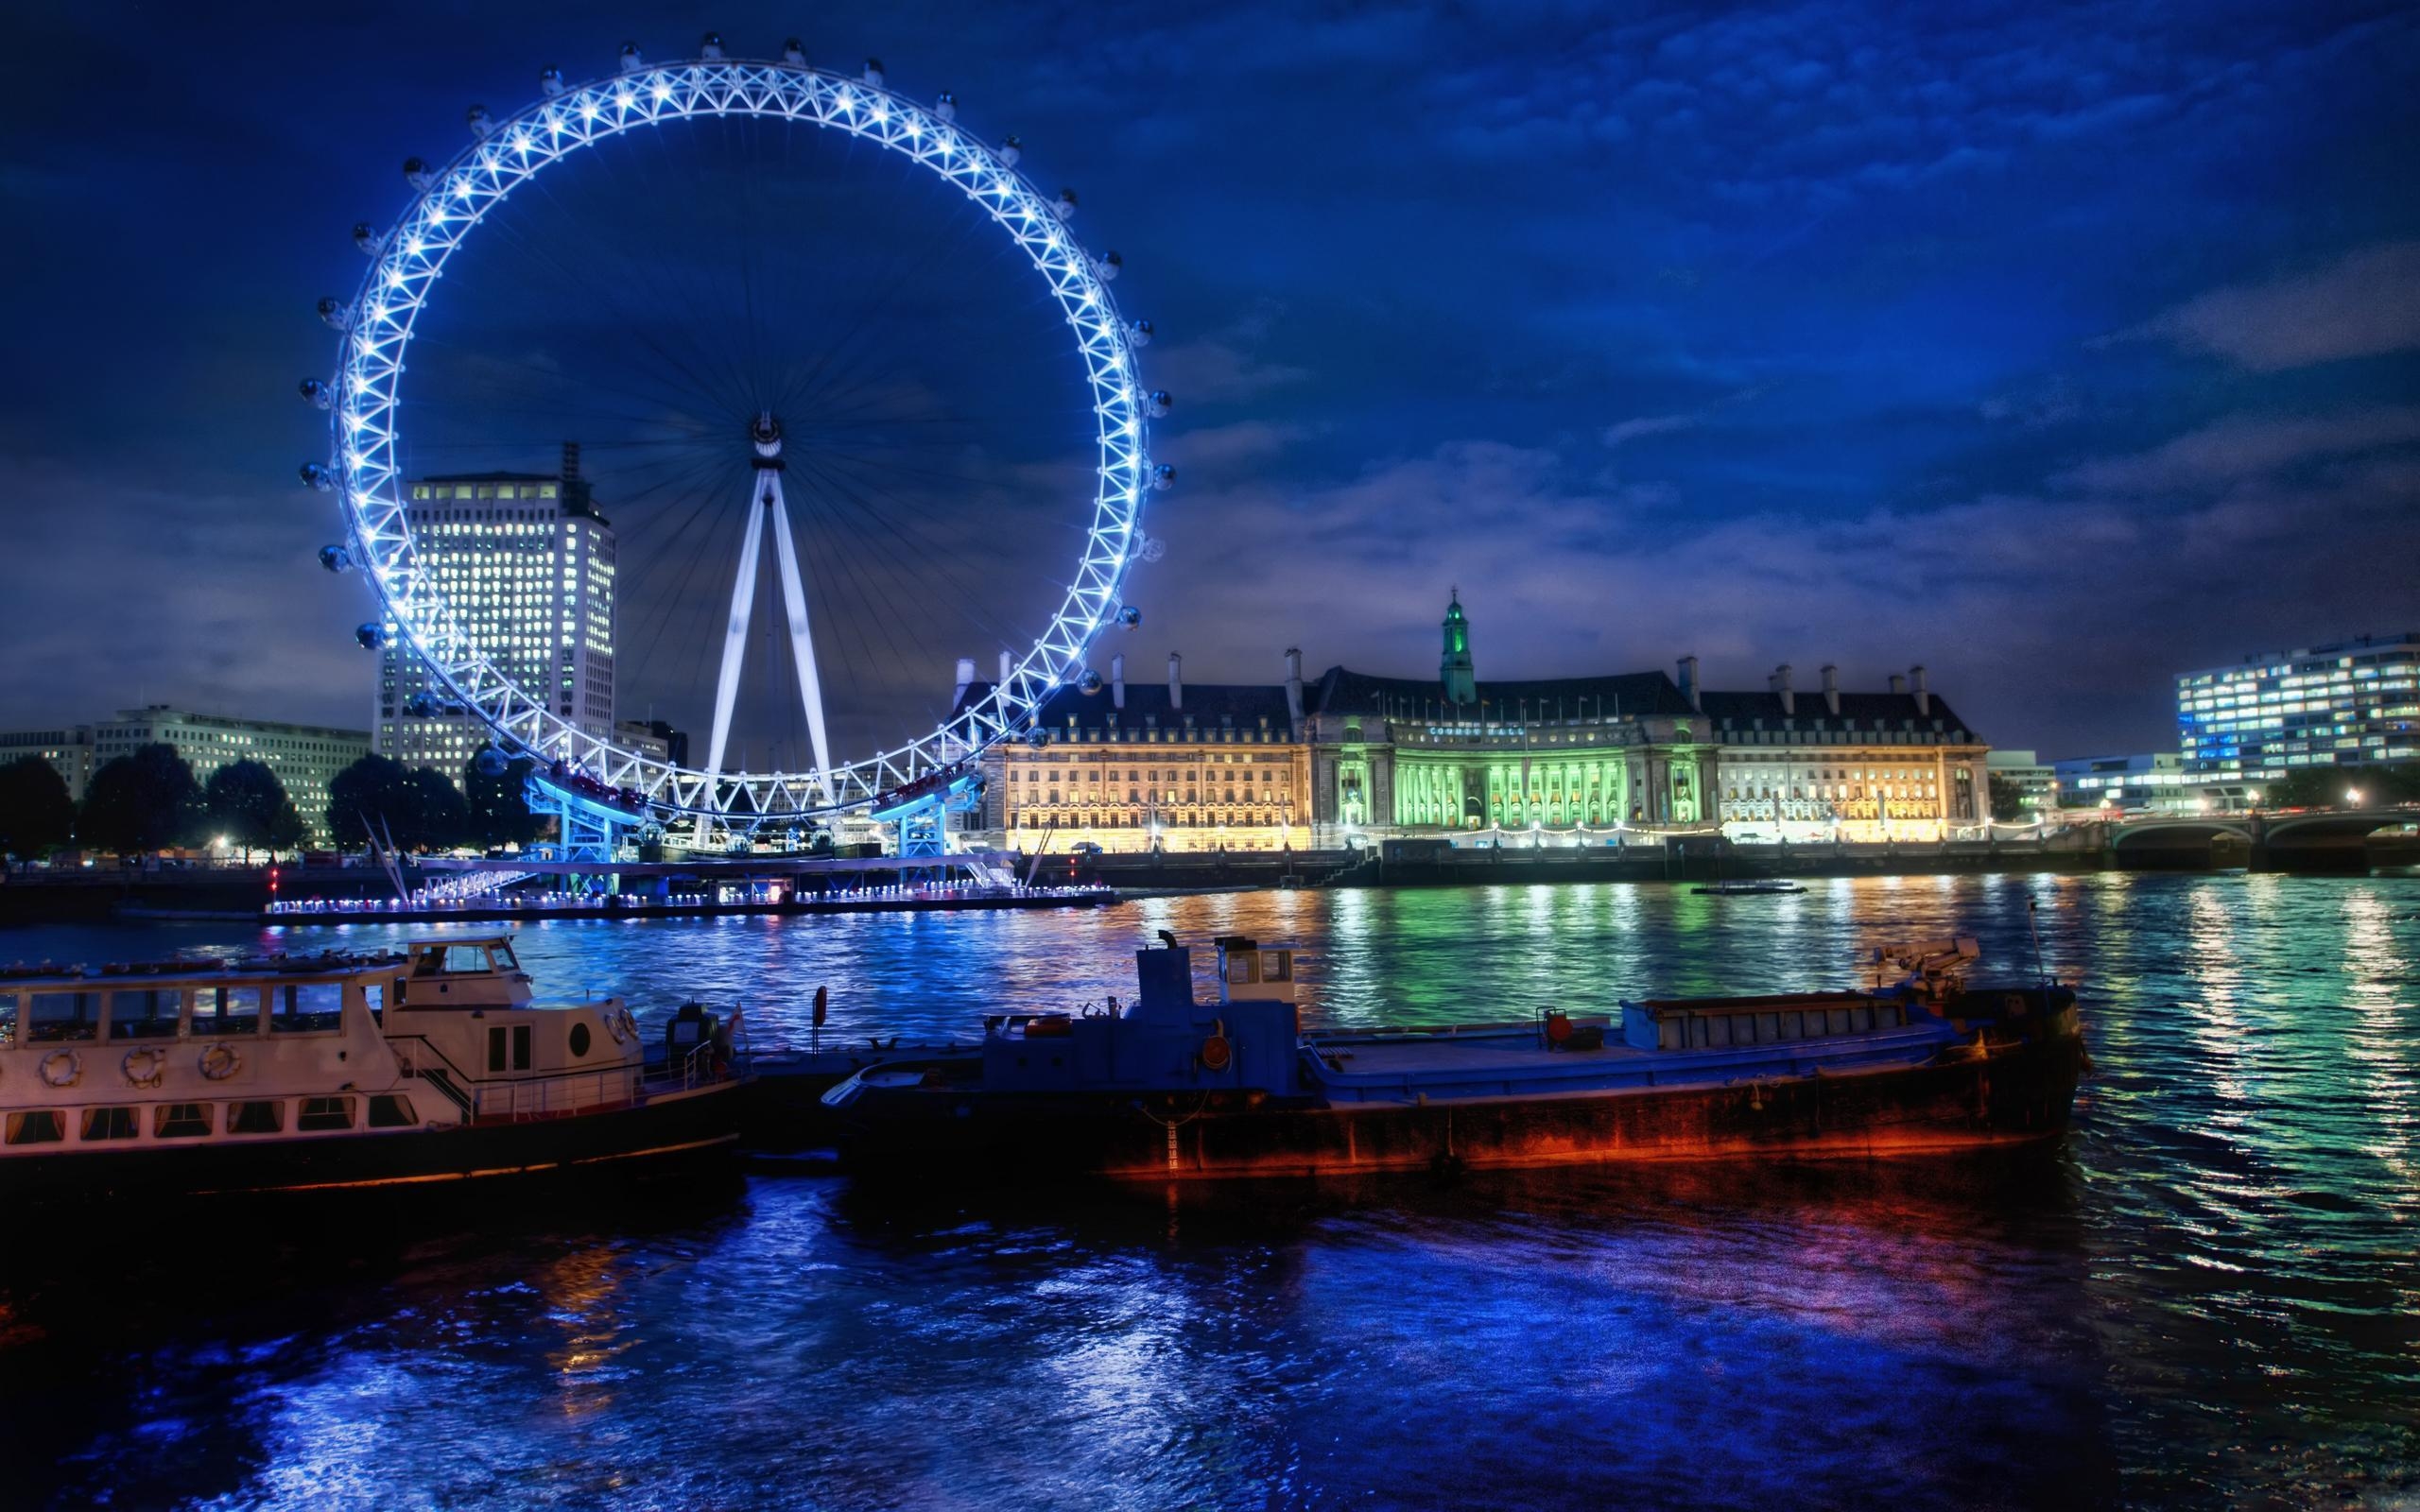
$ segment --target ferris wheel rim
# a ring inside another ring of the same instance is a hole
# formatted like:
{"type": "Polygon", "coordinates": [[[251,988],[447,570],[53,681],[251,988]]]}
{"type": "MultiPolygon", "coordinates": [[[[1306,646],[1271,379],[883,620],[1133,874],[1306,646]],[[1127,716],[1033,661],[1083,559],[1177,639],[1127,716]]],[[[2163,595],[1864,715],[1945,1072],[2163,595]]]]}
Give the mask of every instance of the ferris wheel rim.
{"type": "Polygon", "coordinates": [[[376,245],[343,327],[330,425],[335,478],[353,549],[377,592],[387,634],[403,636],[449,693],[491,729],[509,751],[565,762],[608,785],[637,790],[655,811],[755,823],[848,811],[1031,727],[1045,699],[1080,674],[1091,645],[1120,610],[1120,588],[1141,541],[1140,521],[1153,472],[1134,341],[1093,259],[1065,230],[1063,212],[1002,158],[1002,149],[883,85],[792,61],[700,57],[626,70],[548,93],[505,116],[489,118],[471,145],[418,180],[400,218],[376,245]],[[712,772],[673,763],[582,730],[498,669],[471,636],[418,558],[398,451],[403,358],[443,266],[494,208],[541,171],[609,138],[671,122],[738,115],[833,129],[900,153],[957,189],[1013,240],[1051,289],[1084,364],[1096,418],[1096,490],[1080,558],[1047,627],[1011,662],[1008,676],[919,737],[819,772],[712,772]]]}

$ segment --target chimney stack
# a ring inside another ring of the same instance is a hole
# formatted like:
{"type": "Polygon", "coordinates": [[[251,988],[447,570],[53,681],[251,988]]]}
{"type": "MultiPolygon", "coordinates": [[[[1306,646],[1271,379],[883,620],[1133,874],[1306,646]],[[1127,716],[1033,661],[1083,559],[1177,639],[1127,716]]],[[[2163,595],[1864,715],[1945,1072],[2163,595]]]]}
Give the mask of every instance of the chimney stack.
{"type": "Polygon", "coordinates": [[[1125,705],[1124,658],[1122,654],[1115,654],[1111,660],[1113,708],[1123,711],[1125,705]]]}
{"type": "Polygon", "coordinates": [[[1302,662],[1300,648],[1288,647],[1284,654],[1287,699],[1289,718],[1293,731],[1299,734],[1304,721],[1302,662]]]}
{"type": "Polygon", "coordinates": [[[1831,715],[1838,716],[1841,712],[1841,701],[1838,681],[1838,669],[1836,664],[1826,664],[1822,669],[1823,691],[1827,710],[1831,715]]]}
{"type": "Polygon", "coordinates": [[[1930,697],[1926,668],[1920,664],[1910,668],[1910,677],[1920,715],[1929,718],[1931,711],[1930,697]]]}
{"type": "Polygon", "coordinates": [[[960,658],[957,660],[956,678],[956,687],[953,704],[954,709],[963,705],[969,689],[975,679],[975,661],[971,658],[960,658]]]}
{"type": "Polygon", "coordinates": [[[1702,699],[1699,687],[1698,675],[1699,659],[1691,654],[1678,660],[1680,691],[1693,711],[1702,712],[1702,699]]]}
{"type": "Polygon", "coordinates": [[[1908,682],[1904,674],[1892,674],[1889,679],[1889,691],[1893,695],[1905,695],[1908,691],[1908,682]]]}
{"type": "Polygon", "coordinates": [[[1778,695],[1785,717],[1794,717],[1794,693],[1792,687],[1792,667],[1785,662],[1777,667],[1771,679],[1771,687],[1778,695]]]}
{"type": "Polygon", "coordinates": [[[562,447],[562,480],[567,483],[579,481],[580,475],[580,442],[566,440],[562,447]]]}
{"type": "Polygon", "coordinates": [[[1171,652],[1168,659],[1168,691],[1171,710],[1182,710],[1182,698],[1181,658],[1179,654],[1171,652]]]}

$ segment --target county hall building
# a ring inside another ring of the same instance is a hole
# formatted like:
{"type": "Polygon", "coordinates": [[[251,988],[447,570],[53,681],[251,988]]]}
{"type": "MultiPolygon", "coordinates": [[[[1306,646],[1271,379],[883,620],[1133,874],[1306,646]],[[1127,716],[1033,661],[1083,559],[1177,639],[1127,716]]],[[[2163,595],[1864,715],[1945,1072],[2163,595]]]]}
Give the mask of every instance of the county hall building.
{"type": "MultiPolygon", "coordinates": [[[[1008,847],[1063,850],[1086,842],[1106,850],[1330,849],[1389,838],[1443,836],[1478,844],[1513,837],[1547,844],[1604,844],[1628,832],[1716,829],[1741,840],[1930,841],[1987,822],[1986,745],[1928,685],[1922,666],[1892,678],[1887,692],[1844,692],[1828,665],[1813,688],[1800,688],[1785,664],[1754,693],[1702,689],[1694,657],[1680,659],[1677,678],[1660,672],[1492,682],[1478,679],[1467,614],[1455,594],[1446,610],[1437,679],[1381,678],[1338,666],[1305,681],[1298,650],[1284,652],[1285,681],[1270,685],[1188,684],[1171,655],[1166,683],[1130,683],[1120,656],[1097,687],[1067,687],[1050,697],[1031,736],[987,751],[980,831],[1008,847]]],[[[961,703],[990,691],[962,674],[961,703]]]]}

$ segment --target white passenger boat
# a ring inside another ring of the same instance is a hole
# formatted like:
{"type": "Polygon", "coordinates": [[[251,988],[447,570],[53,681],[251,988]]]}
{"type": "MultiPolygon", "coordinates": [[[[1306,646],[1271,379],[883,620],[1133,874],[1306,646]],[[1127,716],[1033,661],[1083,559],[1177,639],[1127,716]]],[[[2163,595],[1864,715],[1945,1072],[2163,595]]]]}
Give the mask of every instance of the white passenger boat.
{"type": "Polygon", "coordinates": [[[741,1077],[733,1065],[731,1025],[690,1005],[668,1025],[668,1054],[652,1062],[622,1001],[539,1002],[506,936],[418,941],[402,954],[279,956],[232,963],[189,960],[101,969],[9,967],[0,974],[0,1207],[27,1200],[395,1187],[564,1172],[723,1152],[736,1142],[741,1077]]]}

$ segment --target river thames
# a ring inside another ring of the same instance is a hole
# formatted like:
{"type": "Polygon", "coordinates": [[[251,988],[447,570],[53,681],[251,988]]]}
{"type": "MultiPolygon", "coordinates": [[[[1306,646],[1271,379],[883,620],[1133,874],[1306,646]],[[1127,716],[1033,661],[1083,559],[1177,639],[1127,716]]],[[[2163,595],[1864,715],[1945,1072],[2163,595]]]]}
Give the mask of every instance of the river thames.
{"type": "MultiPolygon", "coordinates": [[[[542,992],[618,991],[647,1019],[689,996],[745,1004],[755,1045],[802,1040],[814,988],[830,988],[834,1035],[966,1033],[994,1005],[1072,1006],[1132,988],[1131,950],[1164,926],[1192,937],[1234,930],[1306,948],[1307,1016],[1331,1022],[1438,1022],[1606,1008],[1616,997],[1846,985],[1875,944],[1962,931],[1981,936],[1988,975],[2030,971],[2029,900],[2052,970],[2081,983],[2092,1058],[2073,1130],[2056,1155],[1747,1169],[1700,1166],[1141,1194],[873,1196],[834,1175],[744,1174],[613,1211],[532,1205],[272,1210],[261,1232],[138,1225],[100,1241],[7,1223],[0,1278],[0,1431],[9,1506],[1380,1507],[1638,1505],[1980,1507],[2414,1505],[2420,1478],[2420,877],[2100,875],[1819,881],[1804,896],[1717,899],[1661,885],[1246,894],[1149,901],[1098,911],[537,924],[517,936],[542,992]]],[[[226,925],[0,931],[0,958],[85,960],[386,944],[411,930],[226,925]]]]}

